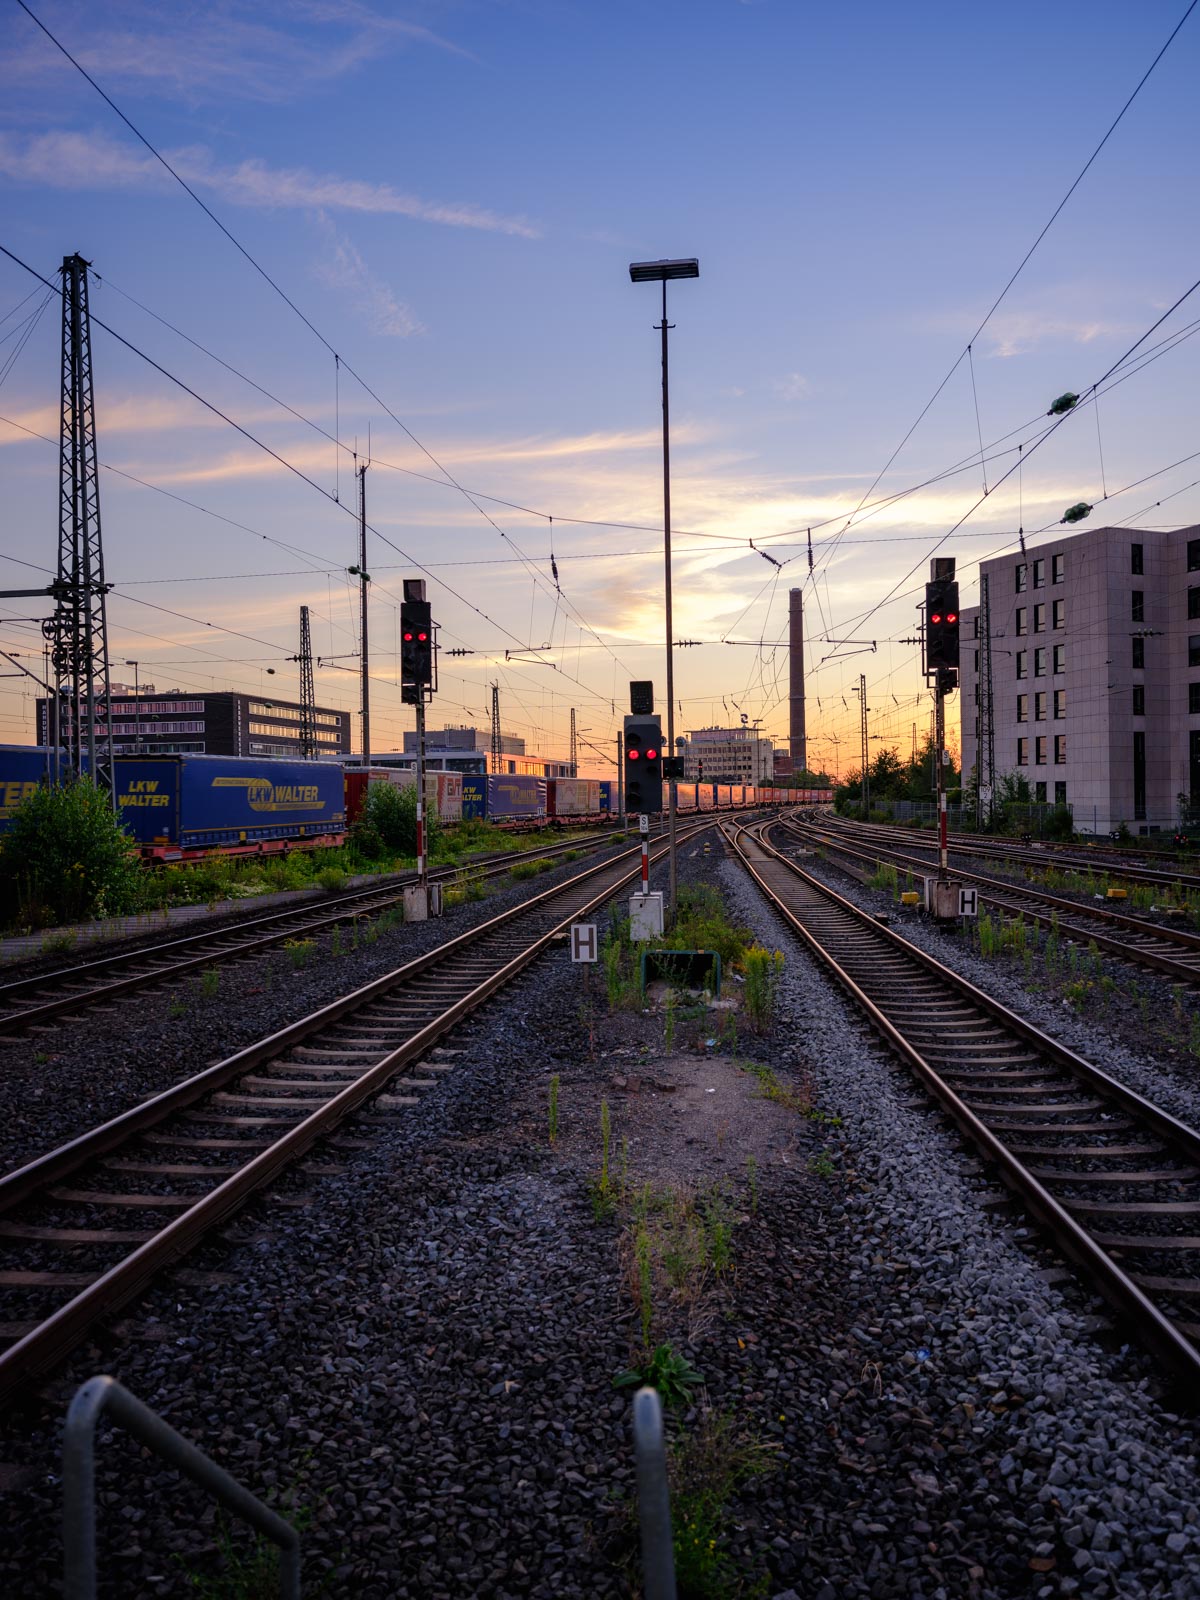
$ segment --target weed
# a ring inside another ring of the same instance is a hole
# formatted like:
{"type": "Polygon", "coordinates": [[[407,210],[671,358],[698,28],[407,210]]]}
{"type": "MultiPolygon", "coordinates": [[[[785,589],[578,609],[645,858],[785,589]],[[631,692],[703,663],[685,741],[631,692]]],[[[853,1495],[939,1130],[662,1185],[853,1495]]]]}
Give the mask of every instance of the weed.
{"type": "Polygon", "coordinates": [[[1080,1012],[1084,1010],[1093,991],[1093,985],[1091,981],[1085,978],[1079,978],[1066,984],[1063,991],[1064,997],[1070,1005],[1080,1012]]]}
{"type": "Polygon", "coordinates": [[[718,1034],[718,1038],[721,1045],[733,1051],[737,1050],[739,1040],[737,1018],[734,1010],[730,1009],[724,1013],[718,1034]]]}
{"type": "Polygon", "coordinates": [[[203,970],[200,980],[200,990],[204,998],[209,999],[215,998],[218,992],[220,983],[220,970],[212,966],[203,970]]]}
{"type": "Polygon", "coordinates": [[[290,940],[284,941],[283,948],[287,953],[293,969],[300,970],[308,964],[316,949],[316,941],[311,938],[301,940],[290,940]]]}
{"type": "Polygon", "coordinates": [[[666,996],[665,1005],[665,1019],[664,1044],[666,1051],[670,1053],[674,1046],[676,1011],[676,998],[673,990],[669,990],[666,996]]]}
{"type": "Polygon", "coordinates": [[[731,1266],[733,1256],[732,1245],[733,1223],[730,1204],[727,1196],[721,1189],[714,1189],[702,1198],[701,1206],[708,1261],[715,1273],[719,1276],[731,1266]]]}
{"type": "Polygon", "coordinates": [[[549,1092],[548,1131],[549,1143],[553,1146],[557,1141],[559,1126],[559,1097],[560,1075],[556,1073],[552,1075],[549,1081],[549,1092]]]}
{"type": "Polygon", "coordinates": [[[538,858],[533,860],[526,860],[514,863],[510,869],[510,875],[515,880],[526,880],[542,873],[553,869],[556,863],[550,858],[538,858]]]}
{"type": "Polygon", "coordinates": [[[320,887],[328,893],[333,894],[341,892],[346,886],[348,878],[345,872],[335,867],[326,867],[318,870],[316,874],[316,880],[320,887]]]}
{"type": "Polygon", "coordinates": [[[635,1258],[637,1274],[637,1285],[643,1344],[648,1346],[653,1315],[653,1278],[650,1233],[647,1225],[644,1221],[638,1225],[635,1235],[635,1258]]]}
{"type": "Polygon", "coordinates": [[[629,1151],[628,1138],[623,1136],[621,1141],[620,1154],[619,1181],[619,1194],[622,1204],[626,1203],[628,1192],[629,1151]]]}
{"type": "Polygon", "coordinates": [[[167,1011],[168,1018],[177,1019],[185,1015],[186,1011],[186,1007],[182,999],[178,996],[172,996],[168,1004],[167,1011]]]}
{"type": "Polygon", "coordinates": [[[662,1343],[649,1352],[641,1363],[622,1372],[614,1380],[614,1387],[652,1387],[657,1391],[664,1406],[668,1408],[687,1403],[694,1388],[704,1382],[702,1374],[693,1367],[685,1356],[675,1350],[670,1343],[662,1343]]]}
{"type": "Polygon", "coordinates": [[[744,1001],[746,1013],[755,1031],[760,1034],[766,1031],[774,1013],[779,982],[783,971],[784,959],[781,951],[771,952],[756,944],[746,952],[743,961],[745,978],[744,1001]]]}
{"type": "Polygon", "coordinates": [[[755,1155],[751,1154],[746,1157],[747,1176],[750,1193],[750,1206],[752,1214],[757,1214],[758,1206],[757,1163],[755,1155]]]}
{"type": "Polygon", "coordinates": [[[899,891],[898,869],[894,863],[877,861],[875,871],[866,881],[866,887],[887,891],[894,899],[899,891]]]}
{"type": "Polygon", "coordinates": [[[342,929],[340,924],[335,924],[332,930],[331,937],[331,953],[335,958],[343,956],[342,929]]]}
{"type": "Polygon", "coordinates": [[[61,956],[71,953],[77,941],[77,935],[73,932],[67,931],[45,936],[41,944],[41,954],[48,956],[61,956]]]}
{"type": "Polygon", "coordinates": [[[672,1445],[668,1459],[676,1579],[680,1595],[703,1600],[731,1600],[735,1596],[770,1592],[759,1583],[747,1586],[743,1575],[724,1546],[731,1523],[729,1504],[745,1482],[775,1470],[775,1449],[744,1428],[733,1410],[719,1412],[704,1407],[692,1431],[682,1433],[672,1445]]]}
{"type": "Polygon", "coordinates": [[[606,1099],[601,1099],[601,1134],[602,1148],[600,1173],[592,1183],[591,1188],[594,1215],[597,1221],[609,1215],[614,1208],[614,1198],[610,1172],[611,1120],[609,1105],[606,1099]]]}
{"type": "Polygon", "coordinates": [[[828,1179],[834,1175],[834,1164],[827,1150],[823,1149],[819,1154],[810,1157],[807,1164],[807,1171],[814,1176],[828,1179]]]}
{"type": "Polygon", "coordinates": [[[35,1064],[40,1065],[46,1064],[49,1060],[49,1056],[47,1052],[41,1051],[34,1051],[33,1060],[35,1064]]]}

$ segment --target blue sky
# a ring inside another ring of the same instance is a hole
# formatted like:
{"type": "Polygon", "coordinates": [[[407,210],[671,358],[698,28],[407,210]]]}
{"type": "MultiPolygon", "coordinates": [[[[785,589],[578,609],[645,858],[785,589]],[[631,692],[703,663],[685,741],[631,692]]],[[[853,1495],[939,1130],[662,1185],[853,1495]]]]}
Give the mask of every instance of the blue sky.
{"type": "MultiPolygon", "coordinates": [[[[75,249],[96,265],[93,312],[343,502],[340,506],[297,479],[97,328],[94,350],[105,528],[113,659],[135,658],[158,688],[226,686],[294,695],[298,605],[311,605],[318,652],[348,658],[355,649],[352,447],[368,447],[376,748],[397,744],[410,719],[394,685],[395,604],[412,557],[426,565],[443,644],[477,652],[442,664],[445,720],[480,720],[497,679],[507,726],[547,753],[561,752],[572,705],[588,739],[610,751],[631,676],[663,680],[659,536],[568,521],[661,525],[657,297],[627,281],[630,259],[696,254],[702,276],[671,291],[676,634],[715,643],[676,652],[682,727],[746,716],[786,736],[786,590],[805,584],[814,755],[849,765],[858,723],[850,686],[866,671],[874,732],[903,746],[929,713],[910,636],[930,549],[982,492],[979,464],[861,520],[853,512],[1182,15],[1186,2],[821,7],[797,3],[388,5],[326,0],[251,5],[33,4],[35,10],[340,353],[460,484],[546,516],[482,500],[493,526],[441,474],[335,360],[12,2],[0,11],[0,241],[48,276],[75,249]],[[135,304],[166,320],[303,414],[286,413],[135,304]],[[505,661],[504,650],[546,644],[540,660],[505,661]],[[752,538],[788,565],[779,571],[748,548],[752,538]],[[864,655],[820,640],[874,639],[864,655]],[[803,530],[813,524],[816,565],[810,581],[803,530]],[[551,516],[562,593],[550,576],[551,516]]],[[[983,439],[1033,440],[1048,404],[1066,388],[1084,393],[1196,277],[1199,13],[1190,19],[971,352],[983,439]]],[[[1160,472],[1194,450],[1198,341],[1187,340],[1099,400],[1105,483],[1091,407],[1070,420],[1014,475],[949,540],[971,604],[976,562],[1080,499],[1096,501],[1093,524],[1142,515],[1141,527],[1200,521],[1200,460],[1160,472]]],[[[1,553],[54,567],[57,449],[10,424],[57,436],[58,323],[52,303],[0,387],[1,553]]],[[[965,359],[874,493],[896,493],[979,452],[970,369],[965,359]]],[[[32,737],[31,699],[2,679],[0,738],[32,737]]],[[[33,649],[32,607],[0,604],[0,644],[33,649]]],[[[353,706],[352,659],[320,670],[318,698],[353,706]]],[[[16,266],[1,262],[0,318],[35,286],[16,266]]],[[[1199,293],[1150,342],[1200,317],[1199,293]]],[[[5,588],[37,576],[6,561],[5,588]]]]}

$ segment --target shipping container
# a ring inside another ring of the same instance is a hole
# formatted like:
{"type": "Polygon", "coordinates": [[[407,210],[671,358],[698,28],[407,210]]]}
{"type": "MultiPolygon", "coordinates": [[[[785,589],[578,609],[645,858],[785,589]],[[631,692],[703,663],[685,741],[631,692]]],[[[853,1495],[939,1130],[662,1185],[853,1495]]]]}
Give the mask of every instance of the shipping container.
{"type": "Polygon", "coordinates": [[[547,806],[547,781],[543,778],[531,775],[511,774],[507,775],[489,775],[487,779],[487,816],[493,820],[545,817],[547,806]]]}
{"type": "Polygon", "coordinates": [[[318,762],[182,754],[116,758],[117,806],[126,830],[147,849],[169,857],[191,850],[218,847],[236,850],[302,841],[307,845],[341,840],[345,827],[345,797],[342,767],[318,762]]]}
{"type": "Polygon", "coordinates": [[[18,806],[51,776],[56,760],[61,760],[62,752],[50,747],[26,745],[1,745],[0,750],[0,834],[7,829],[18,806]]]}
{"type": "Polygon", "coordinates": [[[600,811],[599,784],[597,780],[560,777],[546,781],[547,816],[551,818],[564,818],[596,815],[600,811]]]}
{"type": "Polygon", "coordinates": [[[462,812],[463,820],[485,820],[487,813],[487,777],[479,774],[464,774],[462,788],[462,812]]]}
{"type": "Polygon", "coordinates": [[[731,809],[733,802],[733,791],[731,785],[716,785],[716,802],[718,809],[731,809]]]}

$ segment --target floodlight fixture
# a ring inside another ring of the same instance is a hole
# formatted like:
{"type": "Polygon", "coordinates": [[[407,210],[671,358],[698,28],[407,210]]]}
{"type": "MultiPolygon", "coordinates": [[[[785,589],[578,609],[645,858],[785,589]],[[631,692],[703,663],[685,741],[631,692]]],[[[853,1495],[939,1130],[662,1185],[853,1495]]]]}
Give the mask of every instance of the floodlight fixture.
{"type": "Polygon", "coordinates": [[[697,257],[631,263],[629,267],[631,281],[635,283],[655,281],[664,282],[679,279],[699,277],[699,265],[697,257]]]}

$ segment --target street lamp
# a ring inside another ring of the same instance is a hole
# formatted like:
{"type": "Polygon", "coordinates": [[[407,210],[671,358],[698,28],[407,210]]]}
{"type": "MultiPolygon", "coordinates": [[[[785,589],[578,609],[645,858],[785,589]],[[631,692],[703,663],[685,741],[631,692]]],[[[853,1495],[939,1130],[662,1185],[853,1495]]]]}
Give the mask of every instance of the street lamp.
{"type": "MultiPolygon", "coordinates": [[[[664,545],[665,573],[665,618],[667,729],[666,748],[673,752],[675,747],[674,718],[671,546],[668,347],[667,296],[666,284],[673,280],[699,277],[698,258],[676,259],[632,263],[628,266],[632,283],[658,282],[662,285],[661,355],[662,377],[664,545]]],[[[677,789],[675,778],[668,780],[669,879],[668,911],[673,918],[677,897],[677,862],[676,839],[677,789]]]]}
{"type": "MultiPolygon", "coordinates": [[[[123,664],[134,668],[135,676],[135,755],[140,753],[140,722],[139,673],[140,663],[136,660],[125,660],[123,664]]],[[[110,703],[109,710],[109,719],[111,727],[112,715],[112,708],[110,703]]]]}

